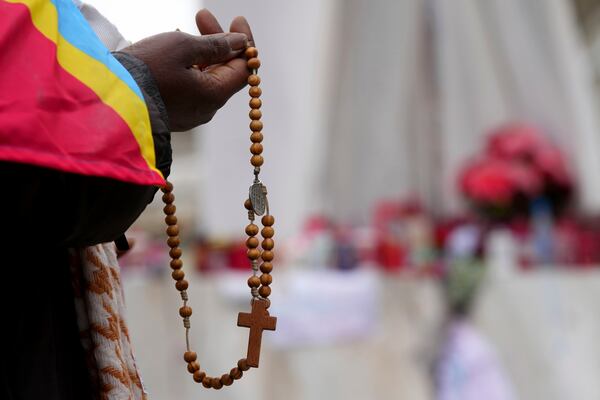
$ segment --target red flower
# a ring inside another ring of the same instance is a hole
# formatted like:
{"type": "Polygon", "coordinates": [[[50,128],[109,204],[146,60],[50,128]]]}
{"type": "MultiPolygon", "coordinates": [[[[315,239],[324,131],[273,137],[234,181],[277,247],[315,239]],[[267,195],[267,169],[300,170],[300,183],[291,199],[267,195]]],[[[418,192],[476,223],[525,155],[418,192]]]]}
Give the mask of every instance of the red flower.
{"type": "Polygon", "coordinates": [[[493,132],[488,139],[486,153],[493,157],[503,159],[528,161],[532,159],[537,150],[550,144],[547,138],[534,126],[523,123],[514,123],[502,127],[493,132]]]}
{"type": "Polygon", "coordinates": [[[536,171],[521,163],[517,163],[495,158],[486,158],[474,162],[464,169],[460,179],[461,188],[464,194],[471,200],[478,203],[490,203],[498,205],[508,205],[519,192],[528,196],[533,196],[540,192],[542,188],[542,182],[536,171]]]}
{"type": "Polygon", "coordinates": [[[517,191],[531,198],[537,196],[543,189],[543,179],[536,170],[529,165],[517,162],[507,162],[510,176],[515,185],[517,191]]]}
{"type": "Polygon", "coordinates": [[[525,163],[537,169],[540,174],[550,183],[563,187],[571,187],[572,181],[564,158],[559,148],[554,144],[538,129],[531,125],[523,123],[514,123],[502,127],[492,133],[488,140],[487,147],[487,154],[495,158],[525,163]]]}
{"type": "Polygon", "coordinates": [[[534,156],[533,162],[536,168],[553,184],[563,187],[571,187],[572,183],[569,171],[564,158],[559,149],[553,146],[546,146],[539,149],[534,156]]]}
{"type": "Polygon", "coordinates": [[[557,146],[535,126],[523,123],[513,123],[499,128],[488,138],[484,157],[468,165],[462,172],[460,178],[460,187],[466,198],[477,205],[477,209],[495,217],[502,215],[506,217],[526,213],[529,207],[528,202],[540,196],[547,198],[552,202],[553,209],[558,212],[566,206],[573,189],[573,182],[565,159],[557,146]]]}

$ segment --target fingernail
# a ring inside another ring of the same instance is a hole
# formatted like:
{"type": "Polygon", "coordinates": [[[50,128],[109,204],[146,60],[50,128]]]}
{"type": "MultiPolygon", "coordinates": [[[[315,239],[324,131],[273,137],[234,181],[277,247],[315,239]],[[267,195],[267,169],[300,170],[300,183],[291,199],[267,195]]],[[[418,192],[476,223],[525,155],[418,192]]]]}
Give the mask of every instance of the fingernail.
{"type": "Polygon", "coordinates": [[[227,36],[227,40],[231,49],[234,50],[239,50],[243,49],[247,47],[247,37],[245,34],[241,33],[228,33],[227,36]]]}

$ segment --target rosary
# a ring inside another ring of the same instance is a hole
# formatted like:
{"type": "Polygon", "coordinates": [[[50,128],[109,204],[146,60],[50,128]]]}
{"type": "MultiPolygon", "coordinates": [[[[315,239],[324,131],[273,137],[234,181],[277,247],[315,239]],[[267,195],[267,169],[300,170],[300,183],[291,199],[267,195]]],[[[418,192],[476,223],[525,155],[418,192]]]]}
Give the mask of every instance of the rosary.
{"type": "Polygon", "coordinates": [[[176,281],[175,286],[180,293],[183,303],[178,312],[183,319],[186,338],[186,351],[183,358],[187,364],[187,369],[193,376],[194,381],[200,383],[206,388],[220,389],[231,384],[242,377],[243,373],[252,367],[258,368],[262,334],[263,330],[275,330],[277,317],[271,317],[268,311],[270,304],[268,297],[271,293],[273,252],[274,218],[269,212],[266,187],[259,181],[260,168],[264,161],[261,155],[263,148],[261,143],[263,139],[261,118],[262,114],[260,110],[262,104],[260,97],[262,92],[259,87],[260,81],[257,71],[260,66],[257,49],[249,46],[245,52],[248,68],[252,73],[248,79],[250,100],[249,104],[251,109],[249,113],[252,144],[250,148],[252,155],[250,162],[254,169],[254,180],[249,189],[249,197],[244,203],[250,223],[245,227],[245,232],[249,237],[246,241],[247,255],[251,263],[253,274],[247,281],[252,294],[251,313],[238,313],[237,326],[249,328],[249,335],[247,357],[239,360],[236,367],[219,377],[210,377],[201,369],[197,359],[197,354],[190,350],[189,333],[191,327],[190,318],[193,310],[187,303],[189,299],[187,294],[188,282],[182,269],[183,265],[181,258],[182,254],[174,202],[173,186],[169,181],[162,190],[163,196],[165,219],[167,226],[166,232],[168,236],[167,243],[170,248],[172,278],[176,281]],[[262,241],[259,248],[259,241],[256,236],[259,232],[259,227],[254,223],[256,216],[264,215],[261,219],[263,227],[261,231],[262,241]],[[258,275],[259,268],[262,274],[258,275]]]}

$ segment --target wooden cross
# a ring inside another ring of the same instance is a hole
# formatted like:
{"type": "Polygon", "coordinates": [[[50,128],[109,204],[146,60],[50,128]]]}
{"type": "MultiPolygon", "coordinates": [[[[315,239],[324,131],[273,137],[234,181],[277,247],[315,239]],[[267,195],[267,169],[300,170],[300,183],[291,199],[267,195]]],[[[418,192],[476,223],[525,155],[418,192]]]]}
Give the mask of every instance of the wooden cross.
{"type": "Polygon", "coordinates": [[[276,328],[277,317],[271,317],[267,309],[268,307],[268,302],[264,300],[255,299],[252,304],[252,313],[239,313],[237,324],[240,327],[245,327],[250,328],[247,355],[247,362],[249,366],[257,368],[259,364],[259,362],[262,334],[263,330],[269,330],[274,331],[276,328]]]}

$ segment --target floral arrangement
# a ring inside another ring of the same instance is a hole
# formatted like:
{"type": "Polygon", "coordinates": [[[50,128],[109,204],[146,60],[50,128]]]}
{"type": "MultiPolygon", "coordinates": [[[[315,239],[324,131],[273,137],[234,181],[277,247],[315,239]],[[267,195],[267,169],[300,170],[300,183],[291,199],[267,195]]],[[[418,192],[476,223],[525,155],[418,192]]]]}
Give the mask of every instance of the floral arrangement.
{"type": "Polygon", "coordinates": [[[516,216],[528,214],[533,201],[542,198],[548,201],[554,213],[559,213],[563,211],[572,195],[574,184],[565,158],[559,148],[535,126],[519,123],[504,126],[493,132],[489,137],[483,154],[467,163],[460,174],[459,181],[460,189],[465,197],[475,208],[486,216],[493,219],[509,219],[516,216]]]}

